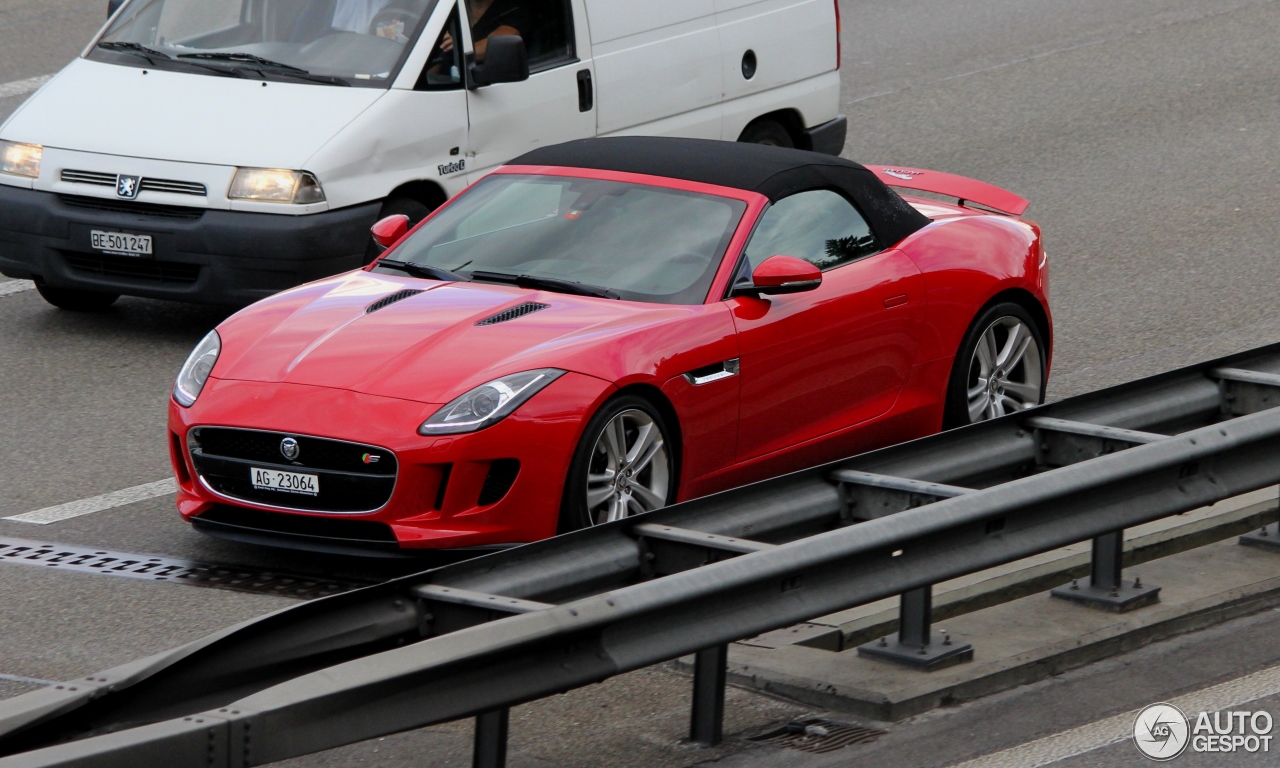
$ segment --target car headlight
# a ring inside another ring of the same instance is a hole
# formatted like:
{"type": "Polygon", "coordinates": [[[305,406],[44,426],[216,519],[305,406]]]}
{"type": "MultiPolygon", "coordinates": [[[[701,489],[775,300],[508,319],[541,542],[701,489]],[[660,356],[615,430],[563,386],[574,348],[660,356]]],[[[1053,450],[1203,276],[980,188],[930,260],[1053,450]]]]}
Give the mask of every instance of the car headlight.
{"type": "Polygon", "coordinates": [[[234,176],[228,195],[230,199],[299,204],[306,204],[322,202],[326,199],[320,184],[314,175],[308,172],[271,169],[239,168],[234,176]]]}
{"type": "Polygon", "coordinates": [[[418,432],[424,436],[469,433],[489,427],[509,415],[541,390],[567,372],[557,369],[541,369],[506,376],[475,388],[442,408],[421,425],[418,432]]]}
{"type": "Polygon", "coordinates": [[[189,407],[195,403],[208,379],[221,351],[221,342],[217,331],[211,331],[196,347],[187,359],[178,375],[173,391],[174,399],[184,407],[189,407]]]}
{"type": "Polygon", "coordinates": [[[0,173],[14,175],[33,179],[39,177],[43,151],[43,147],[39,145],[0,141],[0,173]]]}

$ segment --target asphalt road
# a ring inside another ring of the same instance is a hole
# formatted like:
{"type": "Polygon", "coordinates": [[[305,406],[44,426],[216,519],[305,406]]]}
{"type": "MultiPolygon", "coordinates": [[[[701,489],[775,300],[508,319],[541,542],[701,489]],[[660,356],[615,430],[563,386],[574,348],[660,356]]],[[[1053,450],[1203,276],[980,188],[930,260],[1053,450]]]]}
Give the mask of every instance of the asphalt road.
{"type": "MultiPolygon", "coordinates": [[[[844,0],[844,102],[852,128],[845,155],[853,159],[939,169],[991,181],[1027,196],[1049,247],[1057,337],[1050,397],[1067,396],[1280,339],[1280,312],[1272,298],[1278,279],[1280,144],[1280,2],[1273,0],[844,0]]],[[[30,291],[0,297],[0,518],[163,479],[169,474],[163,430],[168,387],[187,352],[225,312],[128,298],[101,316],[58,312],[30,291]]],[[[16,694],[43,680],[64,679],[149,653],[288,603],[282,598],[0,565],[0,697],[16,694]]],[[[1201,635],[1078,672],[1070,685],[1041,685],[894,726],[885,740],[823,757],[820,765],[945,765],[1279,661],[1274,629],[1280,618],[1259,617],[1230,625],[1249,642],[1235,645],[1201,635]]],[[[801,765],[801,755],[746,748],[740,740],[710,752],[681,745],[688,681],[657,668],[515,711],[512,765],[682,766],[724,757],[729,765],[801,765]]],[[[167,499],[158,498],[45,526],[0,521],[0,535],[353,578],[375,578],[409,567],[312,558],[207,540],[181,524],[167,499]]],[[[51,73],[79,52],[103,20],[105,0],[0,0],[0,85],[51,73]]],[[[469,725],[458,723],[296,761],[297,765],[465,765],[469,725]]],[[[730,731],[758,728],[803,709],[737,690],[730,700],[730,731]]],[[[1069,765],[1145,765],[1126,744],[1069,765]]],[[[0,120],[21,105],[22,95],[0,99],[0,120]]],[[[1252,765],[1235,755],[1213,764],[1252,765]]]]}

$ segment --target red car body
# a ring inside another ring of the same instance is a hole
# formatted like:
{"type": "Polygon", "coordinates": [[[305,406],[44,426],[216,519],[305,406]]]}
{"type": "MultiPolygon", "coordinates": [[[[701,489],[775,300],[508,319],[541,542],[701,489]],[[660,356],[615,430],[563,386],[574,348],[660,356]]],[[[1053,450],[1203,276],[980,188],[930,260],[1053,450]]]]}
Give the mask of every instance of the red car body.
{"type": "Polygon", "coordinates": [[[591,415],[611,396],[626,389],[650,397],[674,422],[678,447],[678,500],[687,500],[935,432],[942,426],[945,395],[958,347],[980,309],[1007,298],[1027,306],[1051,338],[1046,266],[1038,227],[1019,218],[1026,201],[980,182],[910,169],[872,167],[885,183],[952,195],[1005,212],[905,198],[933,222],[879,254],[826,272],[818,289],[786,296],[724,298],[736,263],[769,199],[759,193],[677,179],[594,169],[516,166],[501,167],[496,174],[564,175],[634,182],[737,199],[747,204],[704,304],[672,305],[569,295],[496,284],[450,283],[359,270],[292,289],[243,310],[219,326],[222,352],[198,400],[189,408],[170,402],[171,455],[179,483],[177,507],[184,518],[198,522],[215,510],[239,510],[249,517],[223,517],[215,535],[343,552],[352,542],[390,549],[494,548],[554,536],[570,460],[591,415]],[[394,455],[397,471],[390,500],[379,509],[356,515],[321,514],[229,497],[202,482],[187,445],[194,427],[234,427],[377,446],[394,455]],[[544,367],[569,371],[498,424],[471,434],[423,437],[417,427],[453,398],[499,376],[544,367]],[[684,374],[734,357],[741,360],[741,374],[695,388],[684,374]],[[531,300],[550,307],[508,323],[485,328],[476,321],[531,300]],[[519,466],[501,499],[479,503],[496,467],[514,467],[519,466]],[[370,314],[370,303],[407,289],[425,292],[370,314]]]}

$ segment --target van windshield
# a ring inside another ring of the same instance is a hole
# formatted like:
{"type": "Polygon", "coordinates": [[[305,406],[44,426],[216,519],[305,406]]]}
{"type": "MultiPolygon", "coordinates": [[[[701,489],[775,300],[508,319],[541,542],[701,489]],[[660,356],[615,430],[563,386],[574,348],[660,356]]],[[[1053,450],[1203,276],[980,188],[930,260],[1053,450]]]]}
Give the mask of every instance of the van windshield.
{"type": "Polygon", "coordinates": [[[389,88],[438,0],[130,0],[103,34],[88,56],[95,60],[212,75],[362,87],[389,88]]]}
{"type": "Polygon", "coordinates": [[[379,268],[431,277],[429,270],[441,270],[471,281],[509,283],[530,287],[664,304],[702,304],[747,206],[744,202],[728,198],[633,183],[570,177],[492,174],[453,201],[387,256],[391,263],[379,268]]]}

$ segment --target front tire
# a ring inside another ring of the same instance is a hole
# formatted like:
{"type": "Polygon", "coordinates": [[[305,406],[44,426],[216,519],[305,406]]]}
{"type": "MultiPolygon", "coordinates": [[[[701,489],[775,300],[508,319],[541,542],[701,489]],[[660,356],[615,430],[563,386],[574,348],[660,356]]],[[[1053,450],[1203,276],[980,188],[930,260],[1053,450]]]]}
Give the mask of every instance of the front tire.
{"type": "Polygon", "coordinates": [[[98,312],[106,310],[119,298],[119,294],[50,287],[41,283],[36,283],[37,290],[44,300],[54,306],[64,310],[78,312],[98,312]]]}
{"type": "Polygon", "coordinates": [[[661,413],[646,399],[631,394],[609,400],[590,420],[575,451],[568,475],[561,508],[559,529],[562,533],[614,521],[667,506],[676,499],[676,470],[675,447],[671,440],[672,431],[661,413]]]}
{"type": "Polygon", "coordinates": [[[1045,392],[1046,348],[1042,333],[1028,311],[1018,304],[1007,302],[993,306],[981,313],[971,326],[956,357],[949,383],[944,412],[943,429],[950,429],[996,418],[1036,406],[1044,402],[1045,392]]]}
{"type": "Polygon", "coordinates": [[[795,148],[794,140],[784,126],[774,120],[759,120],[745,128],[739,140],[745,143],[752,143],[787,148],[795,148]]]}

